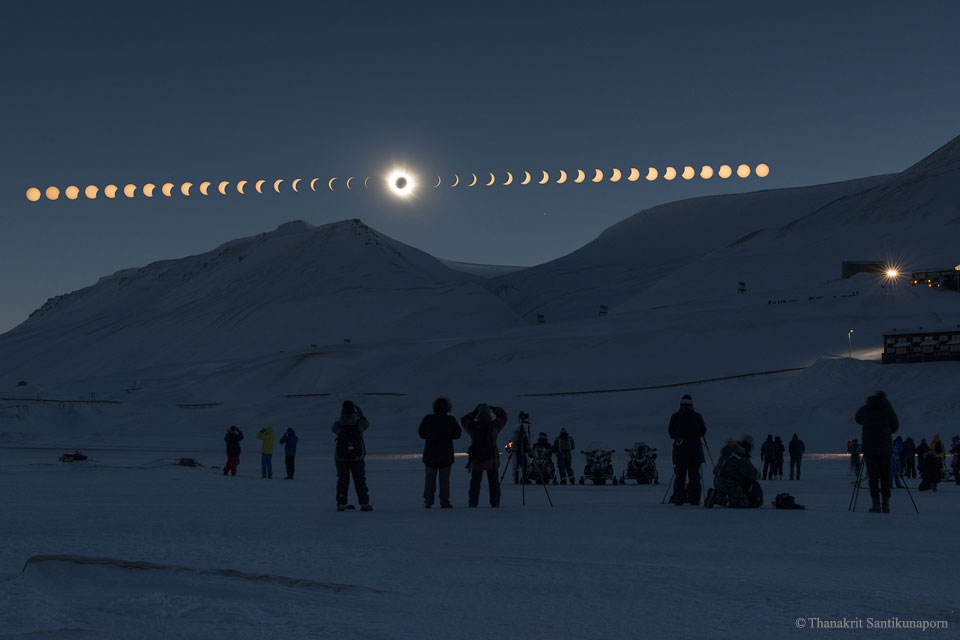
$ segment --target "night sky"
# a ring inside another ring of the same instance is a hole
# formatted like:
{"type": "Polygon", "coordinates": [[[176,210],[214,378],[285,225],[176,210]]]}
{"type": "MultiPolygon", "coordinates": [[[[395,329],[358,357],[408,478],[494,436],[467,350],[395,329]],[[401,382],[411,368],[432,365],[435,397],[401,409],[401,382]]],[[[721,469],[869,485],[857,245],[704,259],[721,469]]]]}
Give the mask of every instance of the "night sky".
{"type": "Polygon", "coordinates": [[[296,218],[318,225],[352,217],[441,258],[492,264],[533,265],[570,253],[612,224],[650,205],[696,196],[821,183],[901,170],[959,134],[960,2],[934,2],[366,3],[48,2],[3,0],[0,4],[0,150],[0,332],[16,325],[49,297],[85,286],[119,269],[206,251],[227,240],[264,231],[296,218]],[[371,189],[300,191],[256,195],[145,197],[28,203],[27,187],[233,180],[318,178],[372,176],[371,189]],[[506,173],[602,170],[728,163],[770,164],[769,178],[618,182],[502,186],[506,173]],[[404,165],[422,180],[413,198],[398,201],[380,186],[380,178],[396,165],[404,165]],[[452,175],[496,173],[498,186],[450,189],[452,175]],[[445,186],[432,189],[439,174],[445,186]]]}

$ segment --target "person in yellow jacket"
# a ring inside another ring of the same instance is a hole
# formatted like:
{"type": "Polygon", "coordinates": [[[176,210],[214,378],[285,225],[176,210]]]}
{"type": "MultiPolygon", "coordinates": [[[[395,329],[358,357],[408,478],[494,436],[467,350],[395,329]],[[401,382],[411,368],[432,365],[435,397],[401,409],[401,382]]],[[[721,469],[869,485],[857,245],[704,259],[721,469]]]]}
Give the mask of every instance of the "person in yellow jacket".
{"type": "Polygon", "coordinates": [[[262,478],[267,478],[272,479],[272,456],[275,437],[274,431],[272,426],[267,426],[259,431],[257,438],[262,441],[261,454],[261,462],[262,478]]]}
{"type": "Polygon", "coordinates": [[[940,464],[942,469],[945,469],[946,451],[945,444],[941,439],[939,434],[935,434],[930,444],[930,448],[936,456],[940,464]]]}

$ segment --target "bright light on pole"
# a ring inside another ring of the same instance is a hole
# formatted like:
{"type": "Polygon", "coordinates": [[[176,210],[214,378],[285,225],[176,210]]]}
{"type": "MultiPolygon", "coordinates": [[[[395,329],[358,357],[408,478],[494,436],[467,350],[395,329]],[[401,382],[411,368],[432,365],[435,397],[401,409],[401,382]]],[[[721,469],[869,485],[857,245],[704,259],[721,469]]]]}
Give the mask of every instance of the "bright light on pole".
{"type": "Polygon", "coordinates": [[[852,335],[854,331],[852,328],[848,333],[848,353],[850,358],[852,359],[852,335]]]}

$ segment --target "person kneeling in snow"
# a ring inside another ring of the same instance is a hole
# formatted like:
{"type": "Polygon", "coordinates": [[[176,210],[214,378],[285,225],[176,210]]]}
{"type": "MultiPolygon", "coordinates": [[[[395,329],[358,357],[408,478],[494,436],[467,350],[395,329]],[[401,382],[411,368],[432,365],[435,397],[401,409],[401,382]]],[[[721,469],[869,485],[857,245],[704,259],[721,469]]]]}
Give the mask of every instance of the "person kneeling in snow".
{"type": "Polygon", "coordinates": [[[749,508],[760,507],[763,503],[762,489],[757,481],[761,475],[749,459],[754,446],[752,436],[744,435],[740,441],[728,440],[721,453],[714,470],[714,488],[708,492],[704,505],[709,508],[715,505],[731,508],[749,508]]]}
{"type": "Polygon", "coordinates": [[[936,455],[932,450],[927,450],[922,455],[918,455],[919,461],[918,468],[921,479],[919,490],[924,491],[930,490],[937,491],[937,485],[942,479],[942,473],[940,461],[936,455]]]}

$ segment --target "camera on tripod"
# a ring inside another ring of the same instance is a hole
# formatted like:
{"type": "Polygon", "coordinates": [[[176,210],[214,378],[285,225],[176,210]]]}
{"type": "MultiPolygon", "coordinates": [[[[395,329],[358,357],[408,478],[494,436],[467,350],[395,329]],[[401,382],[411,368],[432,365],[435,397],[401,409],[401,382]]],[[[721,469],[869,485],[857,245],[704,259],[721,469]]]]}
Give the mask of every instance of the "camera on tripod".
{"type": "Polygon", "coordinates": [[[530,423],[530,421],[529,414],[525,412],[521,411],[520,413],[519,411],[519,419],[520,423],[526,425],[530,423]]]}

